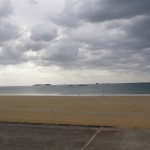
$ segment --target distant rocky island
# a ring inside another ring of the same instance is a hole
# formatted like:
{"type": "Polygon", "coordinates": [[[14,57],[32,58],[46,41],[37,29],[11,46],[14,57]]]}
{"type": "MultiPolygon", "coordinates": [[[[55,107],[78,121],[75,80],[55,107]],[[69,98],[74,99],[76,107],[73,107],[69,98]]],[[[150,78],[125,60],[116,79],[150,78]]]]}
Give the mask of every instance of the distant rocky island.
{"type": "Polygon", "coordinates": [[[88,86],[88,84],[69,84],[66,86],[88,86]]]}
{"type": "Polygon", "coordinates": [[[32,85],[35,86],[50,86],[52,84],[34,84],[36,85],[32,85]]]}
{"type": "MultiPolygon", "coordinates": [[[[70,86],[87,86],[91,84],[65,84],[63,85],[70,86]]],[[[31,85],[34,86],[49,86],[53,84],[33,84],[35,85],[31,85]]],[[[95,83],[96,85],[103,84],[110,84],[108,83],[95,83]]]]}
{"type": "Polygon", "coordinates": [[[79,84],[76,86],[88,86],[88,84],[79,84]]]}

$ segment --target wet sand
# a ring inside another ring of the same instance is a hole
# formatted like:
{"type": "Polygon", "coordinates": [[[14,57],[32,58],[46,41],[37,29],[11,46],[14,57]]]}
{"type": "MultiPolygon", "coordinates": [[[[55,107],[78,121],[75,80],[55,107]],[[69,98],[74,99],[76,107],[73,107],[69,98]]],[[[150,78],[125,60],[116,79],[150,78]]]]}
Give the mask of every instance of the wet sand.
{"type": "Polygon", "coordinates": [[[150,128],[150,96],[92,96],[0,96],[0,122],[17,122],[40,123],[60,124],[83,125],[106,126],[128,127],[131,128],[135,127],[140,128],[150,128]]]}

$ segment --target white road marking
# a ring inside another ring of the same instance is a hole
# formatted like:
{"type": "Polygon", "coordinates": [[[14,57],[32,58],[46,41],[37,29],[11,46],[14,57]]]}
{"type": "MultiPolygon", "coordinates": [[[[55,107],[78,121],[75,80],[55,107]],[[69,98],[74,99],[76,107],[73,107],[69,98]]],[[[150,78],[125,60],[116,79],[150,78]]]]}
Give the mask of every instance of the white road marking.
{"type": "Polygon", "coordinates": [[[84,150],[94,139],[97,135],[98,134],[101,132],[102,128],[101,128],[97,130],[94,134],[87,142],[81,149],[82,150],[84,150]]]}

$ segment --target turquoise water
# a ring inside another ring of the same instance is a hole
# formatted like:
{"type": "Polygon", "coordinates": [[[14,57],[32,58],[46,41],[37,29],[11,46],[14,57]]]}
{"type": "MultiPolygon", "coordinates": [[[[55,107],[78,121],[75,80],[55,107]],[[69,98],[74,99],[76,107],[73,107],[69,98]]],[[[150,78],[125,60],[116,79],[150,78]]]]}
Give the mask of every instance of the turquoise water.
{"type": "Polygon", "coordinates": [[[67,96],[71,95],[74,96],[78,95],[82,96],[87,95],[91,96],[96,95],[94,96],[101,95],[150,95],[150,83],[120,83],[118,84],[98,84],[80,85],[49,85],[31,86],[1,86],[0,89],[0,95],[58,95],[59,96],[63,95],[67,96]]]}

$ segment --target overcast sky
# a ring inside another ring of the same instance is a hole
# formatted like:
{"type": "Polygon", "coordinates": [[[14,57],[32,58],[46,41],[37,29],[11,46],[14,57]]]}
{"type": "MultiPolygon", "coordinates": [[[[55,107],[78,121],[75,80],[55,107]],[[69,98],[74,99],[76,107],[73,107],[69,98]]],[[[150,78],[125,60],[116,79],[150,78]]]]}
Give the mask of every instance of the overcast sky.
{"type": "Polygon", "coordinates": [[[0,86],[7,85],[30,85],[38,83],[62,84],[75,83],[98,83],[131,82],[150,82],[150,0],[0,0],[0,86]]]}

